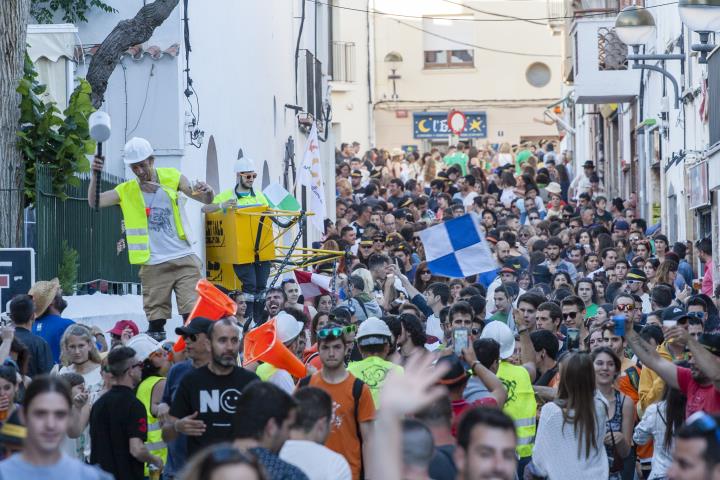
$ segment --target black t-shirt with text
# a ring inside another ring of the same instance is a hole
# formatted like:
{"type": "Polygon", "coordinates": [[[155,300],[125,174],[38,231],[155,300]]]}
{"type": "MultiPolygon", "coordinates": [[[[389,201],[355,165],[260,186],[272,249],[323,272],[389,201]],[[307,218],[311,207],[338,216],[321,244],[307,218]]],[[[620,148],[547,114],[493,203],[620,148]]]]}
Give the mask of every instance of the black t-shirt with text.
{"type": "Polygon", "coordinates": [[[125,386],[114,386],[95,402],[91,410],[90,419],[91,452],[90,463],[97,465],[105,471],[114,475],[116,480],[144,480],[144,464],[130,454],[129,444],[130,438],[138,438],[145,443],[147,436],[147,422],[145,406],[137,399],[133,390],[125,386]]]}
{"type": "Polygon", "coordinates": [[[223,441],[231,441],[233,432],[233,418],[236,413],[236,403],[245,387],[252,382],[260,380],[257,375],[237,366],[230,375],[219,376],[210,371],[209,367],[205,366],[188,373],[181,381],[170,409],[170,415],[179,419],[198,412],[197,419],[204,421],[206,428],[205,433],[200,436],[187,436],[187,452],[189,457],[199,450],[206,446],[223,441]]]}

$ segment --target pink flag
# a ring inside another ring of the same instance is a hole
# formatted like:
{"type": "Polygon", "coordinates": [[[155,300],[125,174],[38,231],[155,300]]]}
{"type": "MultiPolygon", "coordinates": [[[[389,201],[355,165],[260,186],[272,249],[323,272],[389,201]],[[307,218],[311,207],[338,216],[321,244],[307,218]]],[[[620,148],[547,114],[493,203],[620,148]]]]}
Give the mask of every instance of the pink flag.
{"type": "Polygon", "coordinates": [[[310,299],[322,294],[329,294],[331,291],[331,277],[314,273],[301,270],[294,270],[296,280],[301,289],[303,295],[306,299],[310,299]]]}

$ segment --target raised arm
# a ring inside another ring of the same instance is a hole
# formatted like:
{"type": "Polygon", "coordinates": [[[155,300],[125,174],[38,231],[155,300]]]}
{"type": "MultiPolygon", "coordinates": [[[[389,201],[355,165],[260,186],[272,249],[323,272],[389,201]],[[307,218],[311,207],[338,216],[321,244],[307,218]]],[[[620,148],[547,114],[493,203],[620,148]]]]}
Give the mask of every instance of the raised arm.
{"type": "Polygon", "coordinates": [[[697,368],[712,381],[716,389],[720,389],[720,359],[706,348],[693,337],[688,334],[686,330],[680,327],[675,327],[668,332],[666,336],[666,340],[672,340],[678,342],[687,344],[697,368]]]}
{"type": "Polygon", "coordinates": [[[507,391],[502,383],[495,374],[478,361],[475,353],[474,348],[470,347],[462,350],[464,360],[470,365],[475,375],[479,378],[489,391],[490,395],[496,400],[498,407],[502,408],[507,398],[507,391]]]}
{"type": "Polygon", "coordinates": [[[181,175],[178,190],[185,194],[187,196],[205,204],[211,204],[214,197],[213,189],[207,183],[198,181],[195,185],[195,189],[193,189],[188,180],[184,175],[181,175]]]}
{"type": "MultiPolygon", "coordinates": [[[[95,202],[97,179],[95,172],[101,172],[104,164],[104,157],[100,157],[96,156],[92,165],[93,172],[90,176],[90,180],[88,188],[88,203],[91,208],[95,208],[95,202]]],[[[109,206],[120,204],[120,198],[117,192],[113,189],[101,193],[99,197],[99,207],[102,208],[109,206]]]]}
{"type": "Polygon", "coordinates": [[[671,362],[662,358],[650,344],[643,339],[633,330],[632,319],[627,319],[625,328],[627,341],[646,369],[647,367],[654,371],[670,386],[674,388],[679,388],[677,373],[677,367],[671,362]]]}

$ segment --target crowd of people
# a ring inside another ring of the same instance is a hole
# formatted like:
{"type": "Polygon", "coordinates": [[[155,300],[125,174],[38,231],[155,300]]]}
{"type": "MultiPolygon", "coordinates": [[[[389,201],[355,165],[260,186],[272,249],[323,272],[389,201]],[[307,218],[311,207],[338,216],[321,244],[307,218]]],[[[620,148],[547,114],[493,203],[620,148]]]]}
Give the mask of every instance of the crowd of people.
{"type": "MultiPolygon", "coordinates": [[[[671,243],[661,227],[638,217],[634,198],[608,198],[592,161],[582,163],[577,173],[552,143],[468,147],[463,144],[422,153],[371,149],[360,157],[358,144],[342,144],[336,155],[336,220],[326,220],[321,248],[347,252],[341,261],[318,264],[315,273],[329,277],[332,288],[308,297],[292,275],[273,288],[226,292],[237,303],[237,314],[216,321],[197,316],[175,330],[185,347],[164,340],[165,307],[145,297],[151,328],[143,334],[133,321],[121,320],[108,332],[63,318],[64,301],[57,281],[38,282],[29,293],[12,299],[6,324],[0,328],[0,447],[0,479],[58,478],[138,480],[363,479],[479,479],[720,480],[720,318],[712,274],[712,245],[708,239],[671,243]],[[441,278],[426,257],[420,231],[465,215],[475,220],[497,263],[494,273],[462,278],[441,278]],[[248,362],[242,347],[245,335],[273,320],[276,340],[307,371],[304,376],[277,359],[248,362]]],[[[230,208],[252,196],[253,165],[246,161],[236,169],[242,189],[211,200],[211,189],[198,192],[204,203],[230,208]]],[[[157,178],[145,152],[137,172],[138,177],[157,178]]],[[[144,272],[143,287],[173,275],[155,270],[144,272]]],[[[123,194],[100,198],[100,206],[122,202],[123,194]]],[[[148,255],[159,245],[151,226],[148,255]]],[[[183,189],[184,177],[175,177],[175,189],[183,189]]]]}

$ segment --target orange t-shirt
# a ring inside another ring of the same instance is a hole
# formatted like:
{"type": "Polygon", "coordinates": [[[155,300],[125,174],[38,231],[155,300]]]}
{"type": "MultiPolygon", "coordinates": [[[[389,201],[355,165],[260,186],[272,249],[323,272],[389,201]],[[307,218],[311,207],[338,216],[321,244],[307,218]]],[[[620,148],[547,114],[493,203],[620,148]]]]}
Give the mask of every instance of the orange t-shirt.
{"type": "MultiPolygon", "coordinates": [[[[360,440],[360,434],[357,430],[356,422],[354,417],[355,407],[352,392],[353,385],[356,377],[349,373],[347,378],[339,384],[326,383],[319,372],[311,376],[310,385],[326,391],[332,398],[333,412],[330,426],[331,430],[326,442],[325,446],[334,451],[344,456],[351,468],[353,480],[360,480],[360,476],[362,456],[360,440]]],[[[375,414],[375,408],[370,389],[367,385],[363,385],[358,407],[358,423],[368,422],[374,420],[375,414]]]]}

